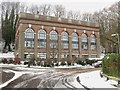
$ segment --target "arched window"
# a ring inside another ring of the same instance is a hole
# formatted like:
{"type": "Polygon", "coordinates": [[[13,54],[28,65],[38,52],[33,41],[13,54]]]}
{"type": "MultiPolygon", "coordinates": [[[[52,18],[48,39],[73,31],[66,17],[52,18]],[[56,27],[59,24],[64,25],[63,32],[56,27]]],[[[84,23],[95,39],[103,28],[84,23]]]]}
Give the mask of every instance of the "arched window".
{"type": "Polygon", "coordinates": [[[34,32],[31,28],[27,28],[29,29],[25,30],[25,47],[29,48],[33,48],[34,46],[34,32]]]}
{"type": "Polygon", "coordinates": [[[90,47],[92,50],[96,49],[96,39],[95,35],[92,34],[90,37],[90,47]]]}
{"type": "Polygon", "coordinates": [[[61,36],[62,44],[62,48],[64,49],[68,49],[68,33],[66,32],[62,32],[61,36]]]}
{"type": "Polygon", "coordinates": [[[50,48],[57,48],[58,46],[58,35],[56,31],[51,31],[50,34],[50,48]]]}
{"type": "Polygon", "coordinates": [[[87,35],[83,33],[81,37],[82,44],[82,48],[83,50],[87,50],[88,48],[88,40],[87,35]]]}
{"type": "Polygon", "coordinates": [[[77,33],[73,32],[75,33],[72,33],[72,49],[78,49],[78,37],[77,33]]]}
{"type": "Polygon", "coordinates": [[[42,48],[46,48],[46,34],[45,30],[39,30],[38,33],[38,47],[42,48]]]}

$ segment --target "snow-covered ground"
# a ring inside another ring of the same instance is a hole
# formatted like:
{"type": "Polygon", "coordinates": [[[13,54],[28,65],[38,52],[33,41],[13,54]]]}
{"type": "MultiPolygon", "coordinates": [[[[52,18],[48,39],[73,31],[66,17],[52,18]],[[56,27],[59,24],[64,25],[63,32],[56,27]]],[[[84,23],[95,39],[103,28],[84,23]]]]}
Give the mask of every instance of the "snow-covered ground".
{"type": "MultiPolygon", "coordinates": [[[[72,87],[70,86],[72,88],[73,87],[78,88],[84,88],[85,87],[90,89],[90,90],[94,89],[95,90],[95,88],[111,88],[116,89],[118,88],[112,85],[117,85],[117,81],[111,80],[106,81],[106,78],[103,77],[102,79],[100,76],[100,70],[98,70],[96,71],[90,72],[78,74],[78,75],[70,77],[67,77],[67,80],[69,84],[68,85],[67,83],[68,87],[70,83],[70,85],[72,85],[72,87]],[[79,77],[80,83],[77,81],[77,77],[79,77]]],[[[59,88],[63,87],[64,89],[64,86],[63,85],[59,86],[62,82],[60,81],[56,84],[55,88],[59,88]]]]}
{"type": "Polygon", "coordinates": [[[76,79],[79,75],[80,83],[88,87],[89,88],[117,88],[113,86],[115,84],[116,86],[117,82],[118,81],[110,80],[106,81],[106,78],[103,77],[102,79],[100,76],[100,70],[91,72],[83,73],[82,73],[76,76],[76,79]]]}
{"type": "MultiPolygon", "coordinates": [[[[11,72],[15,73],[14,77],[9,80],[6,82],[0,85],[0,88],[7,86],[7,85],[16,79],[23,75],[27,74],[31,76],[37,76],[33,78],[30,79],[34,79],[38,78],[37,79],[46,77],[45,79],[47,80],[48,77],[48,80],[52,80],[50,81],[57,79],[55,80],[59,79],[59,80],[55,85],[53,88],[64,88],[68,87],[73,88],[73,87],[78,88],[84,88],[84,86],[91,89],[92,90],[92,88],[118,88],[112,85],[117,85],[117,82],[112,80],[110,80],[106,81],[106,78],[101,78],[100,75],[100,70],[90,72],[82,73],[76,73],[72,74],[71,72],[65,72],[59,71],[65,68],[67,69],[70,68],[76,68],[77,71],[77,68],[85,69],[90,68],[94,68],[88,65],[88,66],[75,65],[77,66],[62,66],[49,68],[37,66],[32,66],[29,68],[28,69],[27,65],[21,65],[5,64],[0,64],[0,67],[12,68],[12,71],[11,69],[9,70],[2,70],[5,72],[11,72]],[[80,83],[77,81],[77,77],[79,77],[80,83]],[[53,74],[49,73],[52,72],[53,74]],[[42,74],[44,75],[41,75],[42,74]],[[51,76],[52,75],[54,76],[51,76]],[[59,77],[56,77],[57,76],[59,77]]],[[[21,82],[21,83],[14,86],[15,88],[22,87],[22,85],[23,85],[29,81],[23,81],[25,82],[21,82]]],[[[41,86],[41,83],[38,85],[41,86]]],[[[44,82],[44,79],[43,80],[44,82]]]]}
{"type": "Polygon", "coordinates": [[[3,71],[6,72],[11,72],[15,73],[14,77],[8,81],[0,85],[0,88],[2,88],[6,86],[11,82],[18,78],[25,73],[20,72],[12,71],[14,70],[10,70],[8,71],[3,71]]]}
{"type": "MultiPolygon", "coordinates": [[[[88,65],[83,66],[81,65],[76,64],[73,66],[67,66],[69,65],[59,66],[49,67],[35,66],[31,66],[32,69],[36,69],[49,68],[58,68],[56,69],[63,68],[80,68],[85,69],[90,68],[94,68],[94,66],[88,65]]],[[[29,66],[28,65],[18,64],[17,65],[11,64],[4,64],[0,63],[0,67],[17,67],[15,68],[19,67],[25,69],[25,67],[29,66]]],[[[30,69],[29,67],[28,69],[30,69]]]]}
{"type": "Polygon", "coordinates": [[[0,59],[3,58],[15,58],[14,53],[14,52],[2,53],[0,51],[0,59]]]}
{"type": "MultiPolygon", "coordinates": [[[[74,88],[72,87],[77,88],[84,88],[84,86],[88,88],[91,88],[91,89],[92,90],[92,88],[94,88],[118,88],[112,85],[117,85],[117,81],[112,80],[108,80],[107,82],[106,78],[102,77],[101,79],[100,74],[100,70],[90,72],[82,73],[75,75],[77,74],[71,75],[70,73],[72,72],[66,72],[64,73],[60,71],[58,72],[56,72],[56,68],[57,69],[63,70],[62,69],[74,68],[78,69],[76,68],[84,69],[91,68],[95,68],[92,66],[88,65],[84,66],[75,64],[74,66],[62,66],[48,67],[34,66],[30,66],[32,67],[28,68],[27,65],[22,65],[24,64],[19,65],[9,64],[0,64],[0,68],[4,67],[11,68],[11,67],[15,69],[13,70],[2,70],[5,72],[11,72],[15,73],[14,77],[4,83],[0,84],[0,88],[2,88],[6,86],[13,81],[17,79],[23,75],[28,74],[32,76],[36,75],[36,77],[31,79],[33,79],[42,77],[38,75],[44,74],[42,73],[48,74],[48,72],[52,72],[54,73],[50,75],[55,75],[55,76],[58,75],[58,77],[55,77],[57,81],[58,78],[59,80],[55,85],[53,88],[65,88],[67,87],[74,88]],[[79,77],[80,83],[77,81],[78,76],[79,77]]],[[[6,57],[7,58],[14,58],[14,53],[10,53],[11,52],[7,53],[0,53],[0,58],[6,57]]],[[[15,88],[22,87],[23,83],[24,84],[28,82],[21,82],[21,83],[15,86],[15,88]]],[[[55,78],[52,78],[52,76],[49,77],[49,74],[47,78],[51,80],[55,78]]],[[[38,87],[42,85],[40,83],[38,87]]],[[[98,61],[97,64],[99,63],[98,61]]],[[[100,62],[101,64],[101,61],[100,62]]]]}

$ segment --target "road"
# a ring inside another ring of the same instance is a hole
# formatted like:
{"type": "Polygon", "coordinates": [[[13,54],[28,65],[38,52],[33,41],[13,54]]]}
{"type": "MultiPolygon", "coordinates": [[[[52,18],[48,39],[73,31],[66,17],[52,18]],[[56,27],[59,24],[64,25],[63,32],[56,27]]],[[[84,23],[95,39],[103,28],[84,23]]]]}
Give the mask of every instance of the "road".
{"type": "MultiPolygon", "coordinates": [[[[33,68],[22,67],[18,67],[12,66],[14,67],[8,67],[4,66],[4,68],[3,66],[0,74],[2,74],[2,80],[1,85],[5,83],[8,82],[9,82],[8,84],[4,85],[3,85],[3,89],[6,88],[52,88],[50,89],[59,88],[67,88],[71,90],[72,89],[77,89],[75,85],[72,84],[72,83],[75,79],[74,78],[76,75],[84,72],[88,72],[96,70],[97,70],[99,69],[91,68],[86,69],[76,68],[47,68],[49,69],[43,68],[39,69],[33,68]],[[11,80],[12,78],[13,80],[11,80]],[[14,79],[13,78],[14,76],[14,79]]],[[[84,88],[86,90],[91,90],[83,85],[80,86],[83,86],[79,88],[84,88]]],[[[78,81],[80,80],[75,80],[77,81],[78,81]]]]}

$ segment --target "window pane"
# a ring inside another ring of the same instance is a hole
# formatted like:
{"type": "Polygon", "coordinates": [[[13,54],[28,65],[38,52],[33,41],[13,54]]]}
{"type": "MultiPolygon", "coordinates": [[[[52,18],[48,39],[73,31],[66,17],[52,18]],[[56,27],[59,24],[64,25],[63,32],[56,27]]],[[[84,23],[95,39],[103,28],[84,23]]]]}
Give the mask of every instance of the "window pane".
{"type": "Polygon", "coordinates": [[[95,49],[96,49],[96,39],[94,35],[91,35],[90,38],[90,46],[92,50],[95,49]]]}
{"type": "Polygon", "coordinates": [[[72,49],[78,49],[78,37],[77,33],[73,33],[72,36],[72,49]]]}
{"type": "Polygon", "coordinates": [[[58,43],[54,41],[55,42],[50,42],[50,48],[57,49],[58,47],[58,43]]]}
{"type": "Polygon", "coordinates": [[[38,33],[38,47],[42,48],[46,48],[46,34],[45,30],[40,30],[38,33]]]}
{"type": "Polygon", "coordinates": [[[66,32],[62,32],[61,36],[62,44],[62,48],[64,49],[68,49],[68,33],[66,32]]]}
{"type": "Polygon", "coordinates": [[[82,44],[82,48],[83,50],[87,50],[88,48],[88,39],[86,34],[82,34],[81,38],[82,44]]]}
{"type": "Polygon", "coordinates": [[[34,46],[34,31],[32,29],[28,28],[29,29],[25,30],[25,47],[33,48],[34,46]]]}
{"type": "Polygon", "coordinates": [[[50,48],[57,48],[58,46],[58,36],[56,31],[51,31],[50,34],[50,48]]]}
{"type": "Polygon", "coordinates": [[[50,34],[50,40],[58,40],[58,36],[56,31],[51,31],[50,34]]]}

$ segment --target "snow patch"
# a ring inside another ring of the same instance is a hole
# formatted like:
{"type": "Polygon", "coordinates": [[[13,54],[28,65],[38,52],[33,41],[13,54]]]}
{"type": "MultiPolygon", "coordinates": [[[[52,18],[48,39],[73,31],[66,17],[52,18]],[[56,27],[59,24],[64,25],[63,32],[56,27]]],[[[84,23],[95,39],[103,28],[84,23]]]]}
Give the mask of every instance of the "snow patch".
{"type": "Polygon", "coordinates": [[[6,53],[0,53],[0,58],[15,58],[14,53],[15,52],[10,52],[6,53]]]}
{"type": "MultiPolygon", "coordinates": [[[[117,81],[110,80],[106,81],[105,78],[101,78],[100,75],[100,70],[98,71],[89,72],[85,73],[82,73],[78,75],[81,82],[82,85],[83,83],[83,85],[88,87],[89,88],[117,88],[112,85],[113,84],[117,84],[117,81]]],[[[77,76],[76,77],[77,79],[77,76]]]]}
{"type": "Polygon", "coordinates": [[[6,86],[11,82],[18,78],[22,75],[24,74],[22,72],[18,72],[11,70],[5,70],[5,72],[11,72],[15,73],[14,77],[8,81],[0,85],[0,88],[2,88],[6,86]]]}

